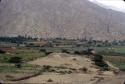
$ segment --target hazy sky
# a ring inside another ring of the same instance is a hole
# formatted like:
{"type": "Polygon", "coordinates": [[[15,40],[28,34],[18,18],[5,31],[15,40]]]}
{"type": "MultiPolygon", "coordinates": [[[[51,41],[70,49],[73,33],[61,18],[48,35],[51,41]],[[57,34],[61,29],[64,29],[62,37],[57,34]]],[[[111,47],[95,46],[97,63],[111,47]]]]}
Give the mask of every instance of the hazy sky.
{"type": "Polygon", "coordinates": [[[124,12],[125,14],[125,2],[122,0],[88,0],[99,5],[103,7],[117,11],[124,12]]]}

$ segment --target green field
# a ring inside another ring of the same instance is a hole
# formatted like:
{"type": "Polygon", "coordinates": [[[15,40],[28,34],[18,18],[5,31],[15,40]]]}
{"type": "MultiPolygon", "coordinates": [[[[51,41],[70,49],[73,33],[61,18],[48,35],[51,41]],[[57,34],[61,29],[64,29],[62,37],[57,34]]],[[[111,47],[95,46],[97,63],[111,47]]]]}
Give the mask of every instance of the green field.
{"type": "Polygon", "coordinates": [[[125,56],[104,56],[105,60],[109,61],[110,62],[115,66],[120,68],[121,70],[125,71],[125,56]]]}
{"type": "Polygon", "coordinates": [[[125,46],[114,46],[112,47],[93,47],[97,52],[98,53],[104,56],[105,60],[109,61],[110,62],[115,66],[120,68],[121,70],[125,70],[125,46]]]}
{"type": "Polygon", "coordinates": [[[108,56],[125,56],[125,46],[114,46],[110,47],[90,47],[94,49],[95,49],[97,53],[108,56]]]}
{"type": "Polygon", "coordinates": [[[24,64],[23,64],[21,68],[17,68],[13,65],[11,64],[8,64],[4,65],[0,65],[0,72],[5,72],[9,73],[7,72],[16,73],[34,73],[40,70],[41,69],[40,66],[36,65],[24,64]]]}
{"type": "Polygon", "coordinates": [[[12,57],[17,56],[15,57],[20,57],[25,61],[23,62],[27,62],[38,58],[46,56],[45,55],[45,53],[44,52],[40,52],[39,49],[35,49],[31,48],[27,49],[26,48],[18,49],[18,47],[15,53],[7,54],[0,54],[0,62],[4,63],[7,62],[8,62],[8,60],[12,57]]]}

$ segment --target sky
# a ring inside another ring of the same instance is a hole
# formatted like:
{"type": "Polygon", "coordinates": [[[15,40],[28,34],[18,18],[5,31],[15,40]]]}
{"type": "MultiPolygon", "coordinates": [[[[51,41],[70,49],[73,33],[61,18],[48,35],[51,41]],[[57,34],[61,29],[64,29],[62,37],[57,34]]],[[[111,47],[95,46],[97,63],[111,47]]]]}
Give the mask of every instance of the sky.
{"type": "Polygon", "coordinates": [[[121,12],[125,13],[125,1],[121,0],[89,0],[89,1],[99,5],[105,8],[110,9],[121,12]]]}

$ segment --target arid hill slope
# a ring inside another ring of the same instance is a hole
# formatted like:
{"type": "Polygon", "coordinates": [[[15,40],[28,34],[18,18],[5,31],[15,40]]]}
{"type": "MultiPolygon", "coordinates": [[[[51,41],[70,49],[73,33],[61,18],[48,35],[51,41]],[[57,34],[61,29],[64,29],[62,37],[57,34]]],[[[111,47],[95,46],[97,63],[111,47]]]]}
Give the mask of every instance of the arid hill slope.
{"type": "Polygon", "coordinates": [[[10,36],[23,35],[27,35],[43,37],[58,37],[77,38],[84,38],[84,37],[96,39],[103,40],[125,39],[125,23],[124,25],[125,19],[125,14],[102,8],[92,3],[91,3],[87,0],[2,0],[0,4],[0,36],[10,36]]]}

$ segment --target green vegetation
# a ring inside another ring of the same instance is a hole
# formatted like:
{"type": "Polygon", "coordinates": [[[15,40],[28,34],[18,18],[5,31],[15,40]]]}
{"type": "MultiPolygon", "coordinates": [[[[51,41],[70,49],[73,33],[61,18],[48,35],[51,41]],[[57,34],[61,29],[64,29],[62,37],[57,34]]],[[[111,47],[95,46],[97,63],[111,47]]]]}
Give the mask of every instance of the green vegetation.
{"type": "Polygon", "coordinates": [[[101,68],[103,70],[108,70],[108,66],[105,62],[102,55],[95,54],[93,60],[95,63],[95,65],[99,66],[99,68],[101,68]]]}
{"type": "Polygon", "coordinates": [[[120,68],[120,70],[125,71],[125,62],[119,62],[115,61],[117,62],[112,62],[114,65],[120,68]]]}
{"type": "Polygon", "coordinates": [[[24,64],[20,67],[22,68],[16,68],[14,65],[10,64],[1,64],[0,67],[0,74],[4,74],[1,76],[1,80],[2,79],[6,81],[10,80],[9,81],[19,80],[27,78],[34,76],[38,74],[42,74],[40,73],[41,71],[41,67],[37,65],[24,64]]]}
{"type": "Polygon", "coordinates": [[[100,54],[110,56],[125,56],[125,46],[113,46],[111,47],[91,47],[94,49],[100,54]]]}
{"type": "Polygon", "coordinates": [[[44,65],[43,67],[43,71],[50,71],[50,70],[52,67],[48,65],[44,65]]]}
{"type": "Polygon", "coordinates": [[[0,49],[0,54],[2,54],[6,53],[6,52],[0,49]]]}
{"type": "MultiPolygon", "coordinates": [[[[9,37],[3,38],[5,37],[1,37],[0,40],[1,43],[0,44],[1,49],[0,52],[0,63],[9,63],[10,61],[10,59],[15,58],[13,57],[19,58],[18,61],[20,63],[14,62],[13,63],[11,59],[11,63],[19,64],[21,63],[20,60],[23,59],[24,64],[29,61],[34,60],[38,58],[46,56],[54,52],[58,53],[62,52],[61,53],[75,54],[79,55],[84,56],[88,55],[89,57],[92,55],[94,55],[94,58],[93,58],[96,65],[100,67],[101,69],[106,70],[108,69],[108,67],[104,60],[108,60],[118,67],[123,70],[125,70],[125,64],[124,66],[125,60],[125,41],[114,41],[110,42],[106,41],[97,41],[93,40],[89,41],[85,41],[78,39],[77,40],[73,39],[48,39],[43,41],[46,41],[46,44],[41,47],[42,46],[37,46],[37,47],[33,45],[27,46],[27,42],[31,42],[32,43],[33,41],[37,41],[37,38],[28,38],[19,36],[17,37],[12,37],[14,38],[9,37]],[[5,51],[3,51],[1,45],[4,45],[5,48],[5,45],[11,48],[11,47],[15,47],[16,49],[17,50],[13,53],[8,53],[5,51]],[[98,55],[92,53],[93,50],[97,52],[95,53],[98,53],[98,55]],[[20,46],[18,45],[22,44],[25,46],[20,46]],[[104,59],[103,58],[104,56],[104,59]]],[[[54,69],[52,69],[52,67],[47,66],[43,66],[43,72],[45,71],[49,71],[61,73],[69,73],[71,72],[66,70],[62,71],[58,71],[54,69]]],[[[86,70],[85,68],[81,69],[86,72],[86,70]]],[[[20,65],[16,65],[19,67],[20,67],[20,65]]],[[[22,69],[25,67],[23,66],[21,69],[22,69]]],[[[16,69],[14,67],[10,67],[16,69]]],[[[5,68],[7,68],[6,65],[5,68]]]]}
{"type": "Polygon", "coordinates": [[[27,62],[38,58],[46,56],[45,53],[46,52],[39,52],[39,49],[35,49],[29,48],[30,49],[23,48],[21,49],[17,48],[16,52],[11,54],[0,54],[0,62],[4,63],[8,63],[10,58],[13,57],[17,56],[15,57],[20,57],[25,61],[23,62],[27,62]]]}
{"type": "Polygon", "coordinates": [[[52,51],[47,51],[47,49],[40,49],[40,52],[43,52],[46,56],[54,52],[52,51]]]}
{"type": "Polygon", "coordinates": [[[4,64],[0,66],[0,72],[5,72],[18,73],[34,73],[38,72],[41,68],[41,67],[37,65],[23,64],[21,68],[17,68],[11,64],[4,64]]]}
{"type": "Polygon", "coordinates": [[[66,67],[58,66],[53,66],[47,65],[43,65],[41,71],[42,73],[46,72],[50,72],[62,74],[71,74],[72,73],[72,69],[66,67]]]}
{"type": "Polygon", "coordinates": [[[9,59],[9,63],[14,63],[17,68],[21,68],[22,66],[23,61],[21,57],[12,57],[9,59]]]}
{"type": "Polygon", "coordinates": [[[104,59],[112,63],[117,67],[118,67],[122,70],[125,71],[125,57],[123,56],[105,56],[104,59]]]}
{"type": "Polygon", "coordinates": [[[66,53],[69,54],[70,52],[66,49],[62,49],[62,53],[66,53]]]}

